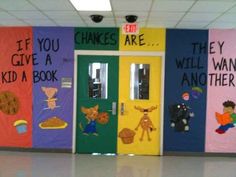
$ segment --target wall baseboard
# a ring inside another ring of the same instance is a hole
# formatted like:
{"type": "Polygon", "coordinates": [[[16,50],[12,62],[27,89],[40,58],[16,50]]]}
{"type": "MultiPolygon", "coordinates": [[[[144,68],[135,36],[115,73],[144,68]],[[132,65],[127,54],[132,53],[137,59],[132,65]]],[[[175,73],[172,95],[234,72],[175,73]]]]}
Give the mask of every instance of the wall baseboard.
{"type": "Polygon", "coordinates": [[[211,157],[236,157],[236,154],[234,153],[219,153],[211,152],[213,153],[205,152],[181,152],[165,151],[167,152],[163,152],[163,156],[196,156],[211,157]]]}
{"type": "Polygon", "coordinates": [[[7,147],[0,147],[0,151],[9,151],[24,152],[42,152],[57,153],[72,153],[72,149],[57,149],[41,148],[23,148],[7,147]]]}

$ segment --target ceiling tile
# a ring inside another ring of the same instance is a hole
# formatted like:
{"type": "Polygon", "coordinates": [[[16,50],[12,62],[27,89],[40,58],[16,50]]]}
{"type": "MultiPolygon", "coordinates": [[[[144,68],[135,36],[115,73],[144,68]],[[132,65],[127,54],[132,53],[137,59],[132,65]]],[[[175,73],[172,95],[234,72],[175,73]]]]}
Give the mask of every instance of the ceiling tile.
{"type": "Polygon", "coordinates": [[[43,10],[74,10],[74,8],[70,2],[69,0],[27,0],[29,1],[40,9],[43,10]]]}
{"type": "Polygon", "coordinates": [[[53,22],[54,21],[49,20],[35,19],[25,19],[24,21],[28,23],[33,26],[56,26],[58,25],[53,22]]]}
{"type": "Polygon", "coordinates": [[[77,26],[86,27],[87,26],[83,21],[72,19],[68,19],[70,20],[66,19],[66,20],[62,19],[59,19],[55,20],[58,25],[62,26],[66,26],[77,27],[77,26]]]}
{"type": "Polygon", "coordinates": [[[228,11],[228,13],[236,13],[236,6],[233,7],[233,8],[228,11]]]}
{"type": "Polygon", "coordinates": [[[15,17],[12,15],[10,15],[10,14],[6,12],[0,11],[0,18],[1,22],[2,20],[15,19],[17,18],[15,17]]]}
{"type": "Polygon", "coordinates": [[[195,1],[194,0],[172,1],[174,0],[168,1],[159,1],[157,0],[156,2],[155,0],[152,8],[152,11],[166,11],[179,12],[183,12],[188,10],[192,5],[195,1]]]}
{"type": "MultiPolygon", "coordinates": [[[[187,0],[157,0],[160,1],[189,1],[187,0]]],[[[197,1],[195,0],[190,0],[193,1],[197,1]]]]}
{"type": "Polygon", "coordinates": [[[97,11],[93,12],[89,12],[81,11],[78,13],[83,17],[90,17],[90,15],[98,14],[99,15],[103,15],[104,17],[108,17],[113,18],[113,13],[111,12],[104,12],[106,11],[100,12],[95,12],[97,11]]]}
{"type": "Polygon", "coordinates": [[[151,12],[149,19],[149,20],[153,21],[157,20],[156,21],[162,20],[160,21],[165,21],[165,20],[169,21],[173,21],[180,20],[185,13],[183,12],[151,12]]]}
{"type": "Polygon", "coordinates": [[[132,11],[149,11],[149,10],[151,6],[151,2],[153,1],[147,0],[129,0],[131,1],[123,0],[125,1],[115,0],[117,1],[112,1],[112,6],[114,11],[122,11],[126,10],[127,12],[132,11]]]}
{"type": "Polygon", "coordinates": [[[103,24],[99,24],[91,23],[93,24],[89,24],[88,27],[95,27],[93,28],[99,27],[103,27],[101,28],[106,27],[116,27],[114,23],[113,24],[109,23],[104,24],[106,23],[103,24]]]}
{"type": "MultiPolygon", "coordinates": [[[[200,1],[221,1],[222,3],[222,0],[197,0],[200,1]]],[[[235,0],[224,0],[224,2],[235,2],[235,0]]]]}
{"type": "MultiPolygon", "coordinates": [[[[124,20],[118,19],[117,20],[117,27],[123,27],[121,26],[127,22],[122,21],[124,20]]],[[[138,26],[141,27],[145,27],[146,23],[146,21],[140,21],[142,22],[138,22],[138,26]]]]}
{"type": "Polygon", "coordinates": [[[113,8],[113,12],[77,12],[70,2],[69,0],[0,0],[0,25],[11,26],[24,26],[28,25],[37,26],[68,26],[111,27],[115,26],[119,27],[124,23],[126,23],[125,16],[128,15],[138,15],[138,25],[144,27],[161,27],[174,28],[177,23],[181,20],[182,21],[178,24],[178,28],[193,28],[199,29],[208,27],[207,25],[210,24],[209,27],[219,28],[229,28],[236,27],[236,0],[110,0],[113,8]],[[91,22],[90,15],[97,13],[103,15],[105,19],[100,23],[91,22]],[[154,6],[151,8],[151,3],[154,6]],[[210,22],[214,21],[214,23],[210,22]]]}
{"type": "Polygon", "coordinates": [[[81,19],[79,15],[76,11],[42,11],[52,19],[79,19],[79,20],[81,19]]]}
{"type": "Polygon", "coordinates": [[[116,18],[116,20],[117,24],[121,25],[127,23],[127,21],[123,18],[116,18]]]}
{"type": "Polygon", "coordinates": [[[223,15],[216,20],[219,22],[229,22],[236,23],[236,13],[227,13],[223,15]]]}
{"type": "MultiPolygon", "coordinates": [[[[124,24],[128,22],[123,18],[116,18],[117,24],[124,24]]],[[[139,23],[137,24],[140,25],[144,23],[145,24],[147,20],[146,18],[140,18],[135,22],[139,23]]]]}
{"type": "Polygon", "coordinates": [[[190,29],[188,28],[195,29],[203,29],[208,23],[209,25],[209,22],[203,21],[199,21],[196,23],[197,22],[187,21],[181,21],[177,26],[177,28],[186,28],[190,29]]]}
{"type": "Polygon", "coordinates": [[[37,9],[30,4],[30,3],[25,0],[0,0],[1,1],[0,4],[0,8],[4,9],[5,10],[35,10],[37,9]]]}
{"type": "Polygon", "coordinates": [[[221,13],[217,12],[219,13],[194,13],[190,12],[186,14],[182,20],[187,21],[211,21],[218,17],[221,13]]]}
{"type": "Polygon", "coordinates": [[[113,17],[104,17],[102,21],[99,23],[97,23],[93,22],[89,16],[83,16],[86,17],[82,19],[84,20],[86,24],[96,24],[94,25],[98,24],[96,25],[108,24],[109,23],[113,25],[114,27],[114,21],[113,17]]]}
{"type": "Polygon", "coordinates": [[[44,15],[39,11],[10,11],[8,12],[15,16],[19,18],[26,19],[47,19],[49,18],[44,15]]]}
{"type": "Polygon", "coordinates": [[[116,17],[121,18],[125,18],[126,15],[135,15],[139,17],[137,18],[143,17],[147,17],[149,12],[147,11],[115,11],[114,13],[116,17]]]}
{"type": "Polygon", "coordinates": [[[1,25],[6,26],[29,26],[29,24],[25,23],[22,21],[15,19],[16,20],[10,19],[6,20],[1,21],[1,25]]]}
{"type": "Polygon", "coordinates": [[[206,27],[210,29],[212,28],[225,29],[230,29],[236,27],[236,25],[232,23],[220,22],[215,22],[213,23],[206,27]]]}
{"type": "MultiPolygon", "coordinates": [[[[152,0],[120,0],[118,1],[124,2],[128,2],[126,1],[133,2],[141,1],[150,2],[151,4],[152,0]]],[[[117,0],[110,0],[111,3],[113,3],[117,1],[117,0]]]]}
{"type": "Polygon", "coordinates": [[[81,18],[87,22],[90,22],[95,23],[91,20],[90,16],[96,14],[103,15],[104,17],[102,21],[99,25],[100,27],[101,23],[104,23],[104,21],[107,21],[109,19],[114,21],[113,15],[112,12],[104,12],[98,13],[94,12],[96,13],[92,12],[79,12],[81,18]]]}
{"type": "Polygon", "coordinates": [[[147,27],[154,27],[169,28],[174,28],[177,23],[177,21],[169,21],[163,20],[165,21],[158,20],[160,21],[149,21],[147,25],[147,27]]]}
{"type": "Polygon", "coordinates": [[[236,4],[236,2],[220,1],[197,1],[195,5],[194,5],[190,11],[191,12],[205,12],[207,13],[216,12],[214,13],[219,12],[224,12],[231,8],[232,6],[236,4]]]}
{"type": "Polygon", "coordinates": [[[115,27],[115,24],[113,19],[103,19],[102,22],[98,23],[94,23],[94,22],[90,20],[86,20],[85,22],[87,23],[89,27],[115,27]]]}

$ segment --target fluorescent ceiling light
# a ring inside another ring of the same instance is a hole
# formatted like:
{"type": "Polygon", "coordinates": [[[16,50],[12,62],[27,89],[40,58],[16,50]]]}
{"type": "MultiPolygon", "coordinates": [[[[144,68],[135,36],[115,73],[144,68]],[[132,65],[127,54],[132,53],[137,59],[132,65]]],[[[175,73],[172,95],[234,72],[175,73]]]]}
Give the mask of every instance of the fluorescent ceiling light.
{"type": "Polygon", "coordinates": [[[72,4],[76,9],[76,10],[81,11],[111,11],[111,7],[110,0],[70,0],[72,4]]]}

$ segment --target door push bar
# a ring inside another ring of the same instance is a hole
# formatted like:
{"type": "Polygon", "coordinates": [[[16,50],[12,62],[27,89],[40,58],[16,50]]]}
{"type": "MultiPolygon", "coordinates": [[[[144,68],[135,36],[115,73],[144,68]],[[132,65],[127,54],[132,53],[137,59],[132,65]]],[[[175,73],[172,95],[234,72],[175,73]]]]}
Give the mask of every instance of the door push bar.
{"type": "Polygon", "coordinates": [[[123,115],[124,115],[125,110],[124,103],[121,103],[120,114],[123,115]]]}
{"type": "Polygon", "coordinates": [[[112,109],[107,111],[112,112],[112,115],[116,115],[116,111],[117,103],[116,102],[112,102],[112,109]]]}

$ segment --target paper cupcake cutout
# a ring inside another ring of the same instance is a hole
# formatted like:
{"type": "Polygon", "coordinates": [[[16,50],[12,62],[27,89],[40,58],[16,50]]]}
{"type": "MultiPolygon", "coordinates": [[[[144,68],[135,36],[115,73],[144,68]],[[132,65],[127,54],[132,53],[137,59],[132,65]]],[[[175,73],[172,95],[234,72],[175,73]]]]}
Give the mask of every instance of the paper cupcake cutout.
{"type": "Polygon", "coordinates": [[[25,120],[18,120],[14,122],[14,126],[16,127],[18,134],[22,134],[27,132],[27,126],[28,122],[25,120]]]}

